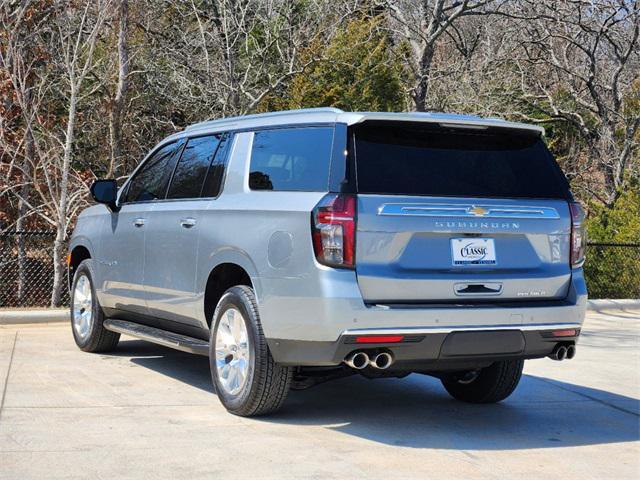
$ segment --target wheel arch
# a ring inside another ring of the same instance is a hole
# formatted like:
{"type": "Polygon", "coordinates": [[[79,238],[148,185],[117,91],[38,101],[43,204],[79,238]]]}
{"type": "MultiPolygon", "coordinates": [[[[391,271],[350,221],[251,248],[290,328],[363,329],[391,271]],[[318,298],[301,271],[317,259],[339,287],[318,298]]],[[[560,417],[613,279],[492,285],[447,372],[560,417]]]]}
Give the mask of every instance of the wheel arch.
{"type": "Polygon", "coordinates": [[[237,285],[245,285],[255,290],[255,285],[254,280],[250,274],[244,266],[232,261],[226,261],[217,264],[209,273],[204,290],[204,295],[203,314],[208,326],[211,326],[214,311],[221,297],[227,289],[237,285]]]}
{"type": "Polygon", "coordinates": [[[73,280],[75,272],[78,267],[83,260],[87,259],[92,258],[91,253],[88,247],[83,244],[79,244],[74,246],[69,253],[67,261],[68,271],[68,284],[70,289],[72,288],[73,280]]]}

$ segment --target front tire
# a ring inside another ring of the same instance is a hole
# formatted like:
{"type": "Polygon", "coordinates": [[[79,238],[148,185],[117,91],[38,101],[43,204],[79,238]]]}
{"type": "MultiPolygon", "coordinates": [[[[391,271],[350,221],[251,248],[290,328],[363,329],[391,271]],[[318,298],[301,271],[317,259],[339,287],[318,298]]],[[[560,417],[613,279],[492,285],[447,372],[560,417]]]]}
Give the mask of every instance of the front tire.
{"type": "Polygon", "coordinates": [[[104,315],[96,297],[94,285],[93,262],[90,258],[81,262],[75,272],[71,292],[70,313],[72,330],[75,342],[82,351],[95,353],[111,351],[116,348],[121,334],[106,330],[103,326],[104,315]]]}
{"type": "Polygon", "coordinates": [[[475,375],[468,372],[466,375],[458,374],[452,374],[442,378],[442,384],[450,395],[458,400],[470,403],[495,403],[503,400],[512,394],[519,382],[523,371],[524,360],[514,360],[498,361],[489,366],[478,371],[475,375]]]}
{"type": "Polygon", "coordinates": [[[264,415],[275,412],[281,407],[290,388],[293,369],[275,364],[266,342],[259,317],[255,296],[252,289],[246,286],[235,286],[226,291],[217,305],[212,322],[212,329],[209,354],[212,379],[217,394],[224,407],[232,414],[245,417],[264,415]]]}

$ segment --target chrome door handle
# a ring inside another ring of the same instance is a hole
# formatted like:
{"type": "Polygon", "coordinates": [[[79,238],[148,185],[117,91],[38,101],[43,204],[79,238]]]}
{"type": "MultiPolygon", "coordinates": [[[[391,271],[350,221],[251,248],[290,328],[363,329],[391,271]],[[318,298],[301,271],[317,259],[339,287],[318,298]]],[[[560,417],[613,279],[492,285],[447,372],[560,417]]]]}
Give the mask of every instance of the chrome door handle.
{"type": "Polygon", "coordinates": [[[180,223],[183,228],[191,228],[196,225],[197,222],[196,219],[192,218],[185,218],[180,220],[180,223]]]}
{"type": "Polygon", "coordinates": [[[144,226],[145,222],[145,219],[143,218],[136,218],[133,223],[135,227],[141,228],[140,227],[144,226]]]}

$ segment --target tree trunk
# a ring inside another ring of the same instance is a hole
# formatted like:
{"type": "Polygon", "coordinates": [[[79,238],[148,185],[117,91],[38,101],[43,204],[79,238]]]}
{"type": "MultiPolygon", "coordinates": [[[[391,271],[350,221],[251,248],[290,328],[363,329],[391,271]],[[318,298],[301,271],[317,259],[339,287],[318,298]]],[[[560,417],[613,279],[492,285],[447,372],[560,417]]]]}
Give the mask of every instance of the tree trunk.
{"type": "Polygon", "coordinates": [[[54,275],[51,300],[51,306],[56,307],[60,305],[65,270],[64,259],[64,250],[67,232],[68,188],[72,146],[73,146],[77,105],[77,90],[76,85],[71,84],[67,127],[63,155],[63,160],[60,183],[60,200],[57,213],[56,237],[54,242],[53,253],[53,259],[54,275]]]}
{"type": "MultiPolygon", "coordinates": [[[[25,154],[22,168],[23,180],[23,184],[20,190],[20,198],[18,204],[18,218],[16,222],[16,230],[22,233],[25,229],[25,219],[28,209],[27,203],[24,201],[28,199],[31,186],[31,166],[33,165],[35,153],[33,136],[30,125],[27,125],[25,135],[25,154]]],[[[18,304],[22,305],[25,299],[25,292],[27,281],[27,265],[25,235],[19,233],[17,237],[18,257],[18,275],[17,296],[18,304]]]]}
{"type": "Polygon", "coordinates": [[[110,118],[111,158],[109,170],[107,177],[118,177],[121,169],[122,149],[122,117],[126,93],[128,88],[129,63],[127,38],[128,34],[128,0],[121,0],[119,12],[118,58],[119,62],[118,82],[115,96],[113,100],[110,118]]]}
{"type": "Polygon", "coordinates": [[[415,111],[422,112],[428,111],[428,102],[429,84],[432,65],[434,54],[434,45],[425,45],[420,59],[419,70],[421,73],[414,90],[412,96],[415,111]]]}
{"type": "Polygon", "coordinates": [[[62,293],[62,289],[64,286],[64,255],[66,232],[65,228],[58,226],[53,247],[53,255],[54,273],[52,293],[51,304],[52,307],[57,307],[61,305],[62,293]]]}

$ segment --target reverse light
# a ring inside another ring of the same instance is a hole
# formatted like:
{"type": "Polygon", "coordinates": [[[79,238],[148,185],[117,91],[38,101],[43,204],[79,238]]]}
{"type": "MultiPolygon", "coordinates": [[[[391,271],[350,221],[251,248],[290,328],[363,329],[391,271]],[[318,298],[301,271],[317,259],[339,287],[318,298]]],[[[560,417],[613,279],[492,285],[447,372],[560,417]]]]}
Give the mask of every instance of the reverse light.
{"type": "Polygon", "coordinates": [[[571,230],[570,249],[571,267],[579,267],[585,262],[586,239],[585,216],[584,211],[578,202],[574,202],[569,203],[571,215],[571,230]]]}
{"type": "Polygon", "coordinates": [[[354,195],[346,194],[327,194],[313,210],[311,221],[313,245],[316,258],[320,263],[332,267],[353,268],[355,257],[355,234],[356,212],[356,199],[354,195]]]}

